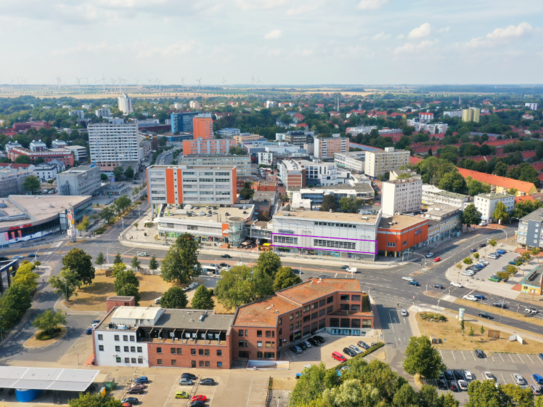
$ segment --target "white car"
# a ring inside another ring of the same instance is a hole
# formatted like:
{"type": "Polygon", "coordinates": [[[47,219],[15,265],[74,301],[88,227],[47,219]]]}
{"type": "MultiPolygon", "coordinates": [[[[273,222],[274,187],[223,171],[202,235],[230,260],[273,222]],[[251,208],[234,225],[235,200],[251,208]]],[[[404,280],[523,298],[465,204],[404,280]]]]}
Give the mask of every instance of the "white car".
{"type": "Polygon", "coordinates": [[[474,379],[473,375],[469,370],[467,370],[465,371],[464,372],[465,379],[470,381],[474,379]]]}
{"type": "Polygon", "coordinates": [[[345,270],[348,272],[353,273],[357,273],[357,268],[350,267],[345,270]]]}
{"type": "Polygon", "coordinates": [[[312,347],[311,343],[310,343],[307,341],[303,341],[303,343],[308,347],[306,348],[310,348],[312,347]]]}
{"type": "Polygon", "coordinates": [[[458,380],[458,385],[460,389],[460,390],[467,391],[468,389],[468,383],[466,381],[462,380],[458,380]]]}
{"type": "Polygon", "coordinates": [[[481,263],[486,266],[490,263],[489,262],[485,260],[480,260],[479,263],[481,263]]]}
{"type": "Polygon", "coordinates": [[[478,299],[473,295],[466,295],[462,298],[472,301],[478,301],[478,299]]]}
{"type": "Polygon", "coordinates": [[[456,287],[461,288],[463,287],[460,283],[456,282],[451,282],[450,284],[456,287]]]}
{"type": "Polygon", "coordinates": [[[496,380],[494,376],[491,372],[484,372],[484,376],[485,380],[494,380],[492,381],[496,380]]]}
{"type": "Polygon", "coordinates": [[[413,281],[413,278],[408,276],[404,276],[404,277],[401,278],[407,281],[413,281]]]}
{"type": "Polygon", "coordinates": [[[516,384],[519,385],[526,385],[526,381],[525,380],[520,374],[517,373],[513,374],[513,376],[514,379],[516,384]]]}
{"type": "Polygon", "coordinates": [[[149,256],[147,252],[143,251],[141,252],[137,252],[137,256],[140,257],[147,257],[149,256]]]}
{"type": "Polygon", "coordinates": [[[354,345],[349,345],[349,348],[355,352],[355,353],[360,354],[363,352],[356,346],[354,345]]]}
{"type": "Polygon", "coordinates": [[[401,309],[400,314],[401,312],[401,315],[405,317],[409,315],[408,314],[406,310],[405,309],[401,309]]]}
{"type": "Polygon", "coordinates": [[[160,304],[161,297],[159,297],[154,300],[155,302],[155,304],[160,304]]]}
{"type": "Polygon", "coordinates": [[[473,276],[475,273],[473,271],[469,271],[467,270],[463,272],[460,274],[467,276],[473,276]]]}
{"type": "Polygon", "coordinates": [[[429,252],[426,256],[426,258],[430,258],[434,256],[435,255],[431,252],[429,252]]]}

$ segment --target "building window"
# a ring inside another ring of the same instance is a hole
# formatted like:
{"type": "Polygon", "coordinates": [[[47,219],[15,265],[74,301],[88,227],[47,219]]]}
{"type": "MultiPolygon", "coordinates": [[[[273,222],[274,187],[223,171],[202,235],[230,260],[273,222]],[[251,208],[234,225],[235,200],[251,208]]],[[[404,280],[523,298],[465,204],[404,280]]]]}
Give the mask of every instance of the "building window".
{"type": "Polygon", "coordinates": [[[281,325],[282,323],[282,318],[279,318],[278,321],[278,325],[281,325]]]}
{"type": "Polygon", "coordinates": [[[278,334],[281,335],[282,335],[282,328],[279,328],[279,330],[278,334]]]}
{"type": "Polygon", "coordinates": [[[129,346],[124,346],[124,352],[129,352],[129,346]]]}
{"type": "Polygon", "coordinates": [[[301,314],[301,311],[297,311],[295,315],[297,319],[301,314]]]}
{"type": "Polygon", "coordinates": [[[123,335],[123,341],[128,341],[128,335],[123,335]]]}
{"type": "Polygon", "coordinates": [[[267,359],[274,359],[275,357],[275,353],[273,352],[265,352],[264,354],[264,358],[267,359]]]}
{"type": "Polygon", "coordinates": [[[269,337],[274,338],[275,336],[275,331],[266,331],[266,337],[271,338],[269,337]]]}
{"type": "Polygon", "coordinates": [[[119,346],[115,346],[115,351],[120,352],[121,351],[121,347],[119,346]]]}
{"type": "Polygon", "coordinates": [[[104,346],[103,345],[99,345],[99,351],[104,351],[104,346]]]}
{"type": "Polygon", "coordinates": [[[176,354],[176,348],[171,348],[171,354],[176,354]]]}
{"type": "Polygon", "coordinates": [[[321,329],[325,327],[325,319],[323,319],[319,321],[319,329],[321,329]]]}
{"type": "Polygon", "coordinates": [[[239,341],[238,344],[239,347],[241,348],[245,347],[245,342],[243,341],[239,341]]]}
{"type": "Polygon", "coordinates": [[[131,335],[130,337],[130,341],[135,341],[135,336],[131,335]]]}
{"type": "Polygon", "coordinates": [[[191,355],[196,355],[196,349],[191,349],[191,355]]]}
{"type": "Polygon", "coordinates": [[[131,363],[135,363],[134,364],[136,363],[136,358],[131,358],[131,363]]]}
{"type": "Polygon", "coordinates": [[[333,312],[333,306],[331,306],[327,307],[327,310],[326,310],[328,314],[333,312]]]}
{"type": "Polygon", "coordinates": [[[304,313],[307,312],[311,311],[310,310],[310,305],[308,305],[304,307],[303,310],[304,313]]]}
{"type": "Polygon", "coordinates": [[[341,327],[344,328],[349,328],[350,326],[350,319],[344,318],[342,318],[341,321],[341,327]]]}
{"type": "Polygon", "coordinates": [[[199,349],[198,351],[199,355],[204,355],[204,350],[203,349],[199,349]]]}
{"type": "Polygon", "coordinates": [[[387,243],[387,247],[395,247],[395,243],[389,242],[387,243]]]}
{"type": "Polygon", "coordinates": [[[362,323],[362,327],[365,328],[371,328],[372,326],[372,321],[370,320],[363,320],[362,323]]]}
{"type": "Polygon", "coordinates": [[[220,367],[218,368],[222,367],[222,362],[217,362],[217,367],[220,367]]]}
{"type": "Polygon", "coordinates": [[[304,316],[303,321],[304,323],[308,322],[311,318],[310,315],[306,315],[308,316],[304,316]]]}
{"type": "Polygon", "coordinates": [[[243,330],[239,330],[238,336],[239,335],[241,337],[245,336],[244,335],[244,331],[243,330]]]}
{"type": "Polygon", "coordinates": [[[249,358],[249,352],[247,351],[239,351],[239,358],[249,358]]]}
{"type": "Polygon", "coordinates": [[[210,367],[210,361],[205,361],[205,367],[210,367]]]}
{"type": "Polygon", "coordinates": [[[359,301],[361,300],[361,296],[359,295],[352,295],[351,300],[354,301],[359,301]]]}
{"type": "Polygon", "coordinates": [[[131,352],[136,352],[136,348],[133,346],[131,346],[130,349],[131,352]]]}
{"type": "Polygon", "coordinates": [[[294,317],[292,313],[289,317],[290,320],[293,320],[294,317]]]}
{"type": "Polygon", "coordinates": [[[199,361],[199,367],[204,367],[204,361],[199,361]]]}
{"type": "Polygon", "coordinates": [[[311,309],[316,309],[314,308],[318,307],[318,303],[316,302],[312,304],[311,305],[311,309]]]}
{"type": "Polygon", "coordinates": [[[290,324],[289,328],[291,332],[293,329],[293,324],[290,324]]]}
{"type": "MultiPolygon", "coordinates": [[[[295,323],[295,328],[298,328],[300,326],[300,322],[299,321],[295,323]]],[[[309,316],[308,317],[309,319],[309,316]]]]}
{"type": "Polygon", "coordinates": [[[176,360],[174,359],[171,360],[171,365],[174,366],[176,366],[176,360]]]}
{"type": "Polygon", "coordinates": [[[161,347],[157,347],[157,352],[158,354],[162,354],[162,348],[161,347]]]}
{"type": "Polygon", "coordinates": [[[137,347],[137,351],[138,353],[142,353],[142,347],[137,347]]]}
{"type": "Polygon", "coordinates": [[[217,350],[217,356],[222,356],[222,350],[217,350]]]}
{"type": "Polygon", "coordinates": [[[262,359],[262,352],[257,352],[257,359],[262,359]]]}
{"type": "Polygon", "coordinates": [[[311,319],[317,319],[318,317],[318,312],[314,312],[313,314],[312,312],[311,319]]]}
{"type": "Polygon", "coordinates": [[[209,349],[205,349],[204,351],[204,355],[207,356],[211,355],[210,354],[210,350],[209,349]]]}
{"type": "Polygon", "coordinates": [[[337,318],[331,318],[330,321],[330,327],[339,327],[339,319],[337,318]]]}
{"type": "Polygon", "coordinates": [[[360,328],[360,320],[358,319],[352,319],[351,322],[351,328],[360,328]]]}
{"type": "Polygon", "coordinates": [[[262,337],[262,331],[261,330],[257,330],[257,337],[262,337]]]}
{"type": "Polygon", "coordinates": [[[138,357],[138,364],[143,364],[143,358],[142,357],[138,357]]]}
{"type": "Polygon", "coordinates": [[[103,335],[102,334],[98,334],[98,340],[103,340],[103,335]]]}
{"type": "Polygon", "coordinates": [[[350,300],[350,296],[348,295],[341,295],[340,298],[341,301],[348,301],[350,300]]]}
{"type": "Polygon", "coordinates": [[[327,298],[327,304],[332,303],[334,300],[333,296],[331,296],[327,298]]]}
{"type": "Polygon", "coordinates": [[[319,306],[324,306],[326,302],[326,301],[327,300],[323,299],[319,301],[319,306]]]}
{"type": "Polygon", "coordinates": [[[340,310],[343,311],[349,311],[349,308],[350,310],[349,304],[340,304],[340,310]]]}
{"type": "Polygon", "coordinates": [[[116,357],[116,361],[117,363],[121,363],[121,357],[116,357]]]}
{"type": "Polygon", "coordinates": [[[114,335],[114,339],[115,341],[119,341],[119,335],[114,335]]]}
{"type": "Polygon", "coordinates": [[[182,354],[182,348],[177,348],[177,354],[180,355],[182,354]]]}
{"type": "Polygon", "coordinates": [[[257,341],[257,348],[262,348],[262,341],[257,341]]]}
{"type": "Polygon", "coordinates": [[[352,304],[351,307],[351,311],[360,311],[360,305],[358,304],[352,304]]]}
{"type": "Polygon", "coordinates": [[[130,363],[130,358],[126,357],[125,358],[125,363],[130,363]]]}

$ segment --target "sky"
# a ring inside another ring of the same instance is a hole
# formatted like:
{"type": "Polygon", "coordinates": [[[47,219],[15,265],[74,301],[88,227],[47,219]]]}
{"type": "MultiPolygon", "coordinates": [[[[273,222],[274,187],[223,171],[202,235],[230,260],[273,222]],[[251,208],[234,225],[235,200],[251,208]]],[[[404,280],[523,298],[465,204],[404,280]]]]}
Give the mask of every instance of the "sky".
{"type": "Polygon", "coordinates": [[[109,84],[112,78],[123,78],[129,83],[147,84],[158,79],[164,84],[179,84],[194,85],[200,77],[202,85],[232,84],[249,84],[253,78],[263,85],[390,84],[534,84],[542,83],[543,61],[543,0],[225,0],[1,0],[0,8],[0,83],[18,82],[54,84],[59,76],[64,84],[76,84],[76,78],[87,78],[90,85],[104,77],[109,84]]]}

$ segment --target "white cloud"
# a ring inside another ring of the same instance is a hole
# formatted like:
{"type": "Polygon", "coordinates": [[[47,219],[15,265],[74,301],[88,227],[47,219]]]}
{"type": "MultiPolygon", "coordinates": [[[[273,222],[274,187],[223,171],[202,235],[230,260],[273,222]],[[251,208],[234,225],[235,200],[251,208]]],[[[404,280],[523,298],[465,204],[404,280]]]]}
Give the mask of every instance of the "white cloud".
{"type": "Polygon", "coordinates": [[[432,27],[429,23],[423,23],[422,25],[414,29],[409,33],[408,37],[411,39],[417,39],[429,37],[431,33],[433,28],[432,27]]]}
{"type": "Polygon", "coordinates": [[[486,37],[482,37],[472,38],[466,45],[473,48],[493,47],[522,38],[530,36],[535,31],[529,23],[523,22],[517,26],[511,25],[505,28],[496,28],[492,33],[488,33],[486,37]]]}
{"type": "Polygon", "coordinates": [[[407,43],[402,46],[396,48],[394,51],[395,54],[409,54],[423,52],[429,50],[438,42],[436,41],[425,40],[418,44],[412,43],[407,43]]]}
{"type": "Polygon", "coordinates": [[[450,27],[446,27],[439,29],[438,32],[448,32],[450,31],[450,27]]]}
{"type": "Polygon", "coordinates": [[[397,39],[400,40],[404,38],[405,37],[404,34],[401,34],[397,36],[397,39]]]}
{"type": "Polygon", "coordinates": [[[286,15],[292,16],[296,15],[305,14],[321,7],[323,3],[322,1],[321,1],[314,0],[309,3],[304,5],[299,5],[298,7],[292,8],[286,10],[286,15]]]}
{"type": "Polygon", "coordinates": [[[381,8],[381,7],[387,3],[388,3],[388,0],[361,0],[357,7],[358,9],[365,10],[373,10],[381,8]]]}
{"type": "Polygon", "coordinates": [[[389,39],[391,36],[391,34],[386,34],[383,32],[381,32],[371,37],[372,40],[382,40],[389,39]]]}
{"type": "Polygon", "coordinates": [[[282,35],[282,31],[277,29],[275,30],[273,30],[265,35],[264,38],[268,40],[273,39],[277,39],[281,37],[282,35]]]}
{"type": "Polygon", "coordinates": [[[238,7],[244,10],[257,9],[270,9],[283,6],[288,3],[288,0],[234,0],[238,7]]]}

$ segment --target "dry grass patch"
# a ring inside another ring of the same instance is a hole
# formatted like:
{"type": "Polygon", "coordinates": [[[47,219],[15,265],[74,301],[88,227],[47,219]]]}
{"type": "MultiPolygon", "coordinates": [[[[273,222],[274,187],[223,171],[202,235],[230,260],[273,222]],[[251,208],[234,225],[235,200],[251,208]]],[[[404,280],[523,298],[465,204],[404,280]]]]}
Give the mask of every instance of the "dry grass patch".
{"type": "Polygon", "coordinates": [[[37,334],[42,331],[37,331],[33,336],[26,341],[23,345],[26,348],[40,348],[48,346],[58,341],[64,337],[66,333],[66,327],[60,325],[60,334],[53,338],[48,340],[40,340],[36,338],[37,334]]]}
{"type": "Polygon", "coordinates": [[[523,346],[518,342],[508,342],[509,333],[501,333],[502,338],[498,340],[490,340],[487,336],[488,329],[485,326],[485,333],[481,335],[481,325],[474,323],[465,321],[465,328],[463,336],[459,321],[453,318],[450,319],[446,322],[432,322],[423,320],[418,313],[416,319],[420,329],[420,332],[427,335],[431,338],[441,339],[443,343],[434,345],[437,349],[460,350],[469,350],[480,349],[485,351],[498,352],[532,354],[540,353],[542,348],[543,343],[525,339],[525,343],[523,346]],[[474,336],[467,335],[473,327],[474,336]]]}
{"type": "Polygon", "coordinates": [[[296,379],[292,377],[272,377],[270,386],[272,390],[287,390],[292,391],[294,388],[296,384],[296,379]]]}

